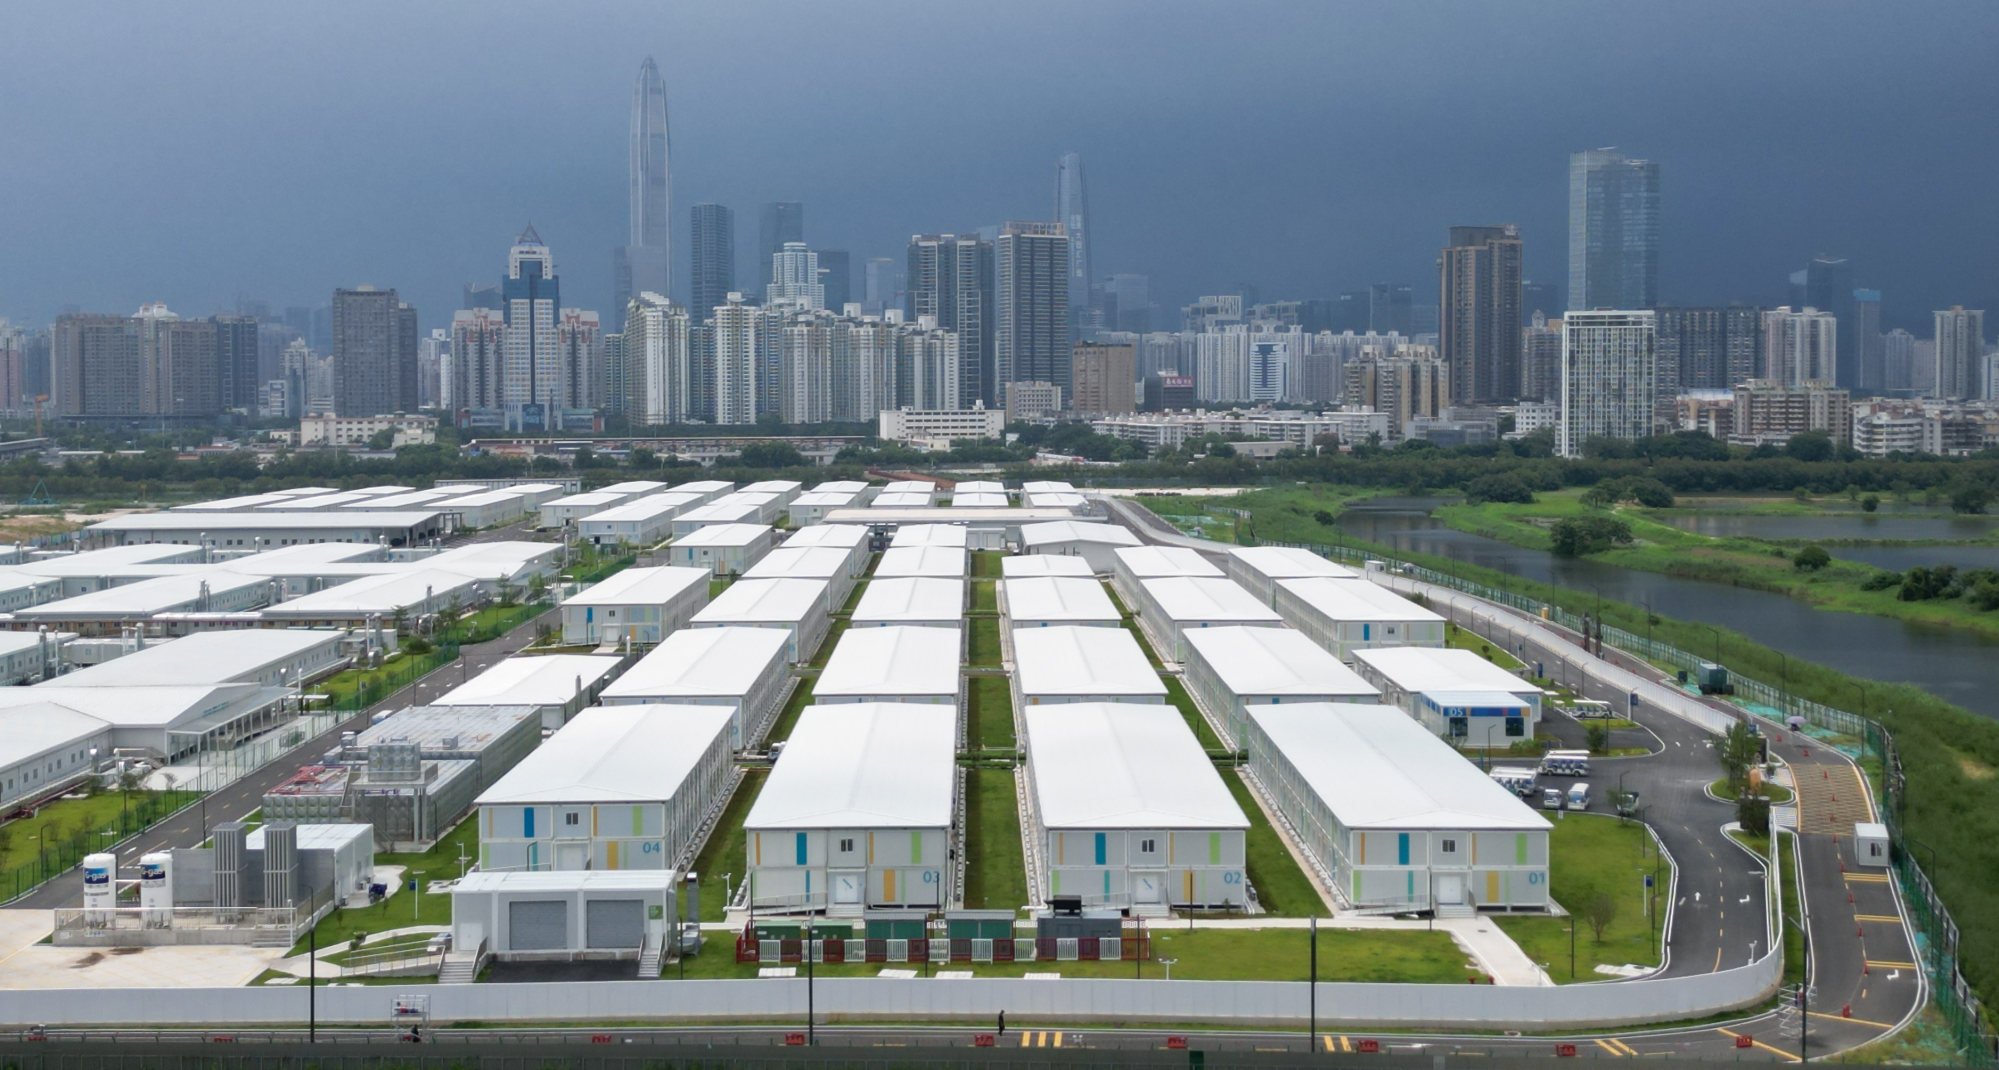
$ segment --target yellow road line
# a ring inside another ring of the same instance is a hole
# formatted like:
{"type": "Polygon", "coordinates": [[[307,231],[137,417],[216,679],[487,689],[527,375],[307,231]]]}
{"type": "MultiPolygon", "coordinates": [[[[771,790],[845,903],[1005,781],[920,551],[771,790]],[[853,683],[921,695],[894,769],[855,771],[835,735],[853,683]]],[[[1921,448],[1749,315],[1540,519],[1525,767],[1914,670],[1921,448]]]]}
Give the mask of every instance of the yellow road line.
{"type": "Polygon", "coordinates": [[[1913,970],[1917,968],[1916,964],[1912,962],[1873,960],[1866,960],[1865,964],[1870,968],[1901,969],[1913,970]]]}
{"type": "MultiPolygon", "coordinates": [[[[1765,1050],[1782,1057],[1792,1062],[1797,1062],[1801,1061],[1795,1053],[1789,1052],[1752,1038],[1751,1043],[1754,1047],[1765,1050]]],[[[1717,1031],[1732,1038],[1741,1037],[1745,1034],[1740,1034],[1725,1028],[1718,1028],[1717,1031]]]]}
{"type": "Polygon", "coordinates": [[[1053,1033],[1053,1047],[1059,1048],[1063,1046],[1063,1040],[1064,1034],[1059,1031],[1053,1033]]]}
{"type": "Polygon", "coordinates": [[[1623,1053],[1607,1041],[1603,1039],[1596,1039],[1595,1042],[1601,1049],[1607,1052],[1614,1057],[1622,1057],[1623,1053]]]}
{"type": "Polygon", "coordinates": [[[1888,876],[1880,874],[1852,873],[1845,874],[1845,881],[1852,883],[1888,883],[1888,876]]]}
{"type": "Polygon", "coordinates": [[[1619,1038],[1611,1038],[1611,1042],[1630,1056],[1636,1057],[1640,1055],[1638,1051],[1619,1038]]]}
{"type": "Polygon", "coordinates": [[[1325,1050],[1330,1053],[1336,1051],[1334,1037],[1331,1035],[1326,1035],[1321,1038],[1322,1043],[1325,1050]]]}
{"type": "Polygon", "coordinates": [[[1902,919],[1898,916],[1892,915],[1862,914],[1855,914],[1855,920],[1863,922],[1892,923],[1900,923],[1902,919]]]}
{"type": "Polygon", "coordinates": [[[1352,1046],[1349,1038],[1345,1035],[1341,1035],[1340,1038],[1341,1051],[1349,1054],[1352,1050],[1352,1046]]]}
{"type": "Polygon", "coordinates": [[[1865,1019],[1846,1017],[1840,1015],[1813,1011],[1807,1013],[1811,1016],[1834,1021],[1847,1022],[1883,1029],[1894,1029],[1894,1024],[1865,1019]]]}

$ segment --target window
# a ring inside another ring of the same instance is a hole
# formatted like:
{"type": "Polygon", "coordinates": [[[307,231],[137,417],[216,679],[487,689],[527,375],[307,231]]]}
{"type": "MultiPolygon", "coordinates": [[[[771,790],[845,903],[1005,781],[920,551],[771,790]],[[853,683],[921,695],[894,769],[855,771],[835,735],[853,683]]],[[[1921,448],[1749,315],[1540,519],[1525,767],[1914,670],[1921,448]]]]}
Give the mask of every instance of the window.
{"type": "Polygon", "coordinates": [[[839,851],[842,853],[850,853],[854,851],[855,847],[855,842],[853,838],[842,838],[839,842],[839,851]]]}
{"type": "Polygon", "coordinates": [[[1454,738],[1464,738],[1468,736],[1468,717],[1455,716],[1447,718],[1447,734],[1454,738]]]}
{"type": "Polygon", "coordinates": [[[1145,838],[1140,841],[1139,848],[1140,853],[1149,855],[1157,852],[1156,839],[1152,838],[1145,838]]]}
{"type": "Polygon", "coordinates": [[[580,825],[580,813],[573,811],[564,813],[564,825],[568,827],[576,827],[580,825]]]}
{"type": "Polygon", "coordinates": [[[1512,737],[1519,737],[1525,735],[1525,718],[1509,716],[1506,720],[1505,727],[1505,735],[1512,737]]]}
{"type": "Polygon", "coordinates": [[[1441,840],[1440,845],[1440,852],[1446,854],[1455,854],[1457,851],[1457,841],[1453,838],[1446,838],[1441,840]]]}

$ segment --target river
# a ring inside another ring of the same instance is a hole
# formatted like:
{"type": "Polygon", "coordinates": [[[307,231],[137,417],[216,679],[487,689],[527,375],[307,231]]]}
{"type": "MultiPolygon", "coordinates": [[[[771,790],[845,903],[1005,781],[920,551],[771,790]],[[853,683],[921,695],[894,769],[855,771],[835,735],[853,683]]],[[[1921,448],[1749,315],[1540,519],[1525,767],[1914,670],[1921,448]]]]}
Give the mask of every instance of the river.
{"type": "Polygon", "coordinates": [[[1629,569],[1585,559],[1569,559],[1450,529],[1428,514],[1440,499],[1382,498],[1351,504],[1339,517],[1339,527],[1350,536],[1405,551],[1440,556],[1636,606],[1645,605],[1661,616],[1727,627],[1783,653],[1868,679],[1914,683],[1939,697],[1991,718],[1999,719],[1999,642],[1959,631],[1873,616],[1821,610],[1783,595],[1629,569]]]}

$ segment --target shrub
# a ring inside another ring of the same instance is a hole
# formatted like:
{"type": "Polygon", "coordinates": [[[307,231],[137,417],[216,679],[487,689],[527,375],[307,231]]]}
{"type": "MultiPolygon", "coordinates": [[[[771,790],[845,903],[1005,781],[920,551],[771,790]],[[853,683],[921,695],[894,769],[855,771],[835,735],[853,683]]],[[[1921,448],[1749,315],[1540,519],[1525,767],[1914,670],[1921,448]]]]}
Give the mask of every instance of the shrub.
{"type": "Polygon", "coordinates": [[[1831,561],[1831,555],[1821,546],[1814,544],[1800,549],[1792,560],[1795,568],[1802,571],[1815,572],[1828,566],[1831,561]]]}
{"type": "Polygon", "coordinates": [[[1478,477],[1468,482],[1464,488],[1467,499],[1472,503],[1495,502],[1517,504],[1532,504],[1535,500],[1532,489],[1518,476],[1508,473],[1495,473],[1478,477]]]}
{"type": "Polygon", "coordinates": [[[1584,518],[1566,518],[1556,522],[1550,529],[1551,549],[1557,556],[1578,557],[1606,550],[1618,545],[1628,545],[1634,540],[1627,522],[1608,517],[1588,517],[1584,518]]]}

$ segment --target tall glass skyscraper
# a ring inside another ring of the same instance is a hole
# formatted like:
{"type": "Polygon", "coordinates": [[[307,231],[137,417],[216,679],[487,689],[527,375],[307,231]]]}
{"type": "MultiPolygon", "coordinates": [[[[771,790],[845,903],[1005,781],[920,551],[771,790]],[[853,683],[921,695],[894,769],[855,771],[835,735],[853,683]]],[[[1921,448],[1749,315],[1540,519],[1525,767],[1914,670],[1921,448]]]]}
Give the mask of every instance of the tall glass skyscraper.
{"type": "Polygon", "coordinates": [[[1607,309],[1631,310],[1653,308],[1658,304],[1657,280],[1659,253],[1659,170],[1655,162],[1628,158],[1612,147],[1574,153],[1571,160],[1570,189],[1568,308],[1572,310],[1607,309]]]}
{"type": "Polygon", "coordinates": [[[804,207],[801,202],[766,202],[760,209],[758,240],[758,265],[755,277],[760,280],[760,286],[767,287],[773,280],[773,257],[784,249],[785,244],[804,241],[804,207]]]}
{"type": "Polygon", "coordinates": [[[627,304],[632,296],[651,291],[667,297],[670,289],[670,208],[669,137],[665,88],[655,61],[649,57],[643,62],[634,90],[630,131],[630,227],[628,244],[618,250],[614,258],[614,296],[611,322],[621,331],[627,304]]]}
{"type": "Polygon", "coordinates": [[[692,322],[699,325],[713,317],[713,310],[726,302],[727,294],[735,289],[735,269],[734,214],[729,207],[718,204],[697,204],[691,210],[691,286],[689,315],[692,322]]]}
{"type": "MultiPolygon", "coordinates": [[[[1068,290],[1073,313],[1093,308],[1090,233],[1087,224],[1088,211],[1083,169],[1079,153],[1070,152],[1058,157],[1054,218],[1066,228],[1068,235],[1068,290]]],[[[1079,326],[1088,317],[1072,314],[1072,326],[1079,326]]]]}

